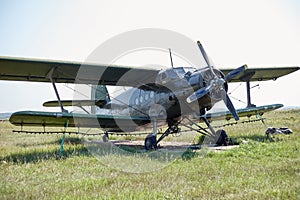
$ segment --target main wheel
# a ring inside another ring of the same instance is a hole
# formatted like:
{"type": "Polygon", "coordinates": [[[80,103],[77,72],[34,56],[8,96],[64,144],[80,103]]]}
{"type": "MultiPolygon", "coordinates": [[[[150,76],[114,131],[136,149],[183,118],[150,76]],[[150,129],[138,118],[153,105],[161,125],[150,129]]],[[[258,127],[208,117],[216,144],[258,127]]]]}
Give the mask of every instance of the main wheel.
{"type": "Polygon", "coordinates": [[[143,145],[145,145],[145,149],[148,150],[156,149],[157,147],[156,136],[151,134],[147,136],[145,140],[145,144],[143,145]]]}
{"type": "Polygon", "coordinates": [[[108,142],[109,140],[109,135],[108,134],[104,134],[102,138],[103,140],[103,142],[108,142]]]}
{"type": "Polygon", "coordinates": [[[226,132],[227,131],[220,129],[222,130],[218,130],[216,133],[217,137],[219,137],[217,140],[216,145],[219,146],[223,146],[221,145],[228,146],[229,142],[229,138],[226,132]]]}

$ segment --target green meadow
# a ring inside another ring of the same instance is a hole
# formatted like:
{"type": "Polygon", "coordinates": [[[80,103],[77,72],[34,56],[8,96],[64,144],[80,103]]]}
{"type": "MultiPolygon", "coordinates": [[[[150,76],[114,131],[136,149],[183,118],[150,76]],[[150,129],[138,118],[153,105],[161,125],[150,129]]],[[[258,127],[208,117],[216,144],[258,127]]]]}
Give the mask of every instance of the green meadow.
{"type": "MultiPolygon", "coordinates": [[[[259,122],[240,124],[224,128],[235,143],[239,144],[239,147],[219,152],[212,151],[208,149],[199,151],[187,150],[173,161],[143,173],[140,172],[137,165],[135,173],[128,173],[118,169],[125,167],[133,163],[143,162],[144,157],[134,156],[105,154],[95,157],[84,143],[80,136],[74,135],[67,135],[64,146],[65,150],[64,155],[59,152],[62,135],[50,135],[44,134],[40,135],[16,133],[12,133],[12,129],[20,129],[5,121],[0,123],[0,199],[300,199],[300,110],[291,110],[287,111],[278,111],[265,114],[265,125],[259,122]],[[268,126],[277,127],[288,127],[293,130],[293,134],[287,135],[274,135],[267,138],[264,132],[268,126]],[[110,167],[107,162],[119,167],[110,167]]],[[[150,169],[157,164],[159,159],[152,160],[150,153],[142,154],[147,156],[144,163],[150,169]]]]}

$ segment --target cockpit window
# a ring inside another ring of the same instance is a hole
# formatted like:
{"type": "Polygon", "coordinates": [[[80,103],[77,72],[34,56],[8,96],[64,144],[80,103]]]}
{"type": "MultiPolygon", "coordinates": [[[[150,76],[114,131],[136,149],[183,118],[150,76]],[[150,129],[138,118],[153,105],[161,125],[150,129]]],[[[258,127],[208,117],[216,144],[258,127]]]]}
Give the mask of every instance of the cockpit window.
{"type": "Polygon", "coordinates": [[[177,70],[169,70],[168,72],[167,70],[168,76],[170,79],[177,79],[179,77],[177,72],[175,71],[177,70]]]}
{"type": "Polygon", "coordinates": [[[185,74],[186,73],[184,69],[185,68],[175,68],[174,71],[179,75],[185,74]]]}
{"type": "Polygon", "coordinates": [[[191,67],[177,67],[179,68],[174,68],[165,70],[160,73],[159,77],[158,82],[162,82],[166,81],[179,79],[183,77],[188,73],[190,74],[197,70],[196,69],[191,67]]]}
{"type": "Polygon", "coordinates": [[[184,69],[185,73],[189,73],[188,72],[192,73],[196,71],[198,69],[196,69],[192,67],[185,67],[184,69]]]}

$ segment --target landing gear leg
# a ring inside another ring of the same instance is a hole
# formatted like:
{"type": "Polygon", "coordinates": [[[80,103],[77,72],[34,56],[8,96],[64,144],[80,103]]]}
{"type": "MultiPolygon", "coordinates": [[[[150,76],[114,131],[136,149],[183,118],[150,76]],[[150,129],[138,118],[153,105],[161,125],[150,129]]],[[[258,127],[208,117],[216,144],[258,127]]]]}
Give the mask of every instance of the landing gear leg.
{"type": "Polygon", "coordinates": [[[206,117],[204,117],[202,118],[205,123],[211,132],[215,137],[216,133],[214,129],[211,125],[209,121],[208,121],[206,117]]]}
{"type": "Polygon", "coordinates": [[[170,134],[173,133],[178,133],[179,131],[178,125],[181,121],[177,122],[175,122],[174,124],[174,122],[170,124],[169,125],[168,129],[164,132],[158,140],[157,143],[159,143],[161,141],[170,134]]]}
{"type": "Polygon", "coordinates": [[[155,118],[153,118],[153,134],[150,134],[146,137],[145,142],[145,149],[148,150],[157,149],[157,119],[155,118]]]}
{"type": "Polygon", "coordinates": [[[157,141],[157,130],[156,120],[154,120],[154,133],[147,136],[145,140],[145,148],[146,150],[157,149],[157,144],[170,134],[173,133],[178,133],[179,131],[178,125],[181,121],[174,122],[170,123],[168,128],[161,136],[157,141]]]}

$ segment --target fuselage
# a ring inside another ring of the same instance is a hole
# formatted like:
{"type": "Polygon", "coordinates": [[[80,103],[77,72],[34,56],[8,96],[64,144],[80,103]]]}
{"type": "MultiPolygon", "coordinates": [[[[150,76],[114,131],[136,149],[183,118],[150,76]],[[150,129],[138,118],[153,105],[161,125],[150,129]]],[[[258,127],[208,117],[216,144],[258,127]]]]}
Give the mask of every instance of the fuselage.
{"type": "MultiPolygon", "coordinates": [[[[111,100],[105,107],[115,111],[133,116],[145,116],[156,117],[168,120],[175,120],[184,115],[189,115],[193,114],[202,115],[205,111],[210,109],[219,99],[213,99],[210,95],[206,95],[200,99],[192,103],[187,103],[186,99],[194,92],[210,84],[212,77],[210,69],[206,68],[196,70],[195,68],[187,67],[180,67],[178,68],[173,68],[165,70],[161,70],[158,75],[155,83],[146,83],[137,88],[130,88],[111,100]]],[[[220,71],[216,70],[215,73],[219,76],[223,76],[220,71]]]]}

